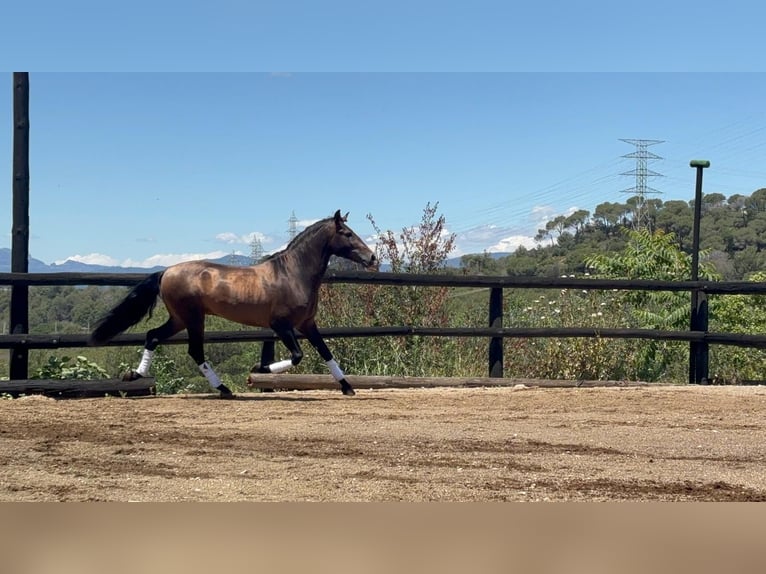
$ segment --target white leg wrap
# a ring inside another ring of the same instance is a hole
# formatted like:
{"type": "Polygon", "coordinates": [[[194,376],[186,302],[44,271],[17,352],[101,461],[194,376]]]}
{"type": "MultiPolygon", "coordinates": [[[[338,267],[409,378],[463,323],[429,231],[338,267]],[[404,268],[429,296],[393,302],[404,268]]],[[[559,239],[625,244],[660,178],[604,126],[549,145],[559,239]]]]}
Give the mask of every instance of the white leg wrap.
{"type": "Polygon", "coordinates": [[[343,372],[340,368],[337,362],[333,359],[329,360],[326,363],[332,375],[336,381],[340,382],[345,376],[343,372]]]}
{"type": "Polygon", "coordinates": [[[147,376],[153,360],[154,351],[146,349],[144,349],[141,360],[136,372],[143,377],[147,376]]]}
{"type": "Polygon", "coordinates": [[[222,383],[218,376],[207,361],[198,366],[203,375],[205,376],[209,383],[212,388],[218,388],[222,383]]]}
{"type": "Polygon", "coordinates": [[[268,366],[270,372],[275,374],[284,372],[293,367],[293,362],[289,359],[284,360],[273,363],[268,366]]]}

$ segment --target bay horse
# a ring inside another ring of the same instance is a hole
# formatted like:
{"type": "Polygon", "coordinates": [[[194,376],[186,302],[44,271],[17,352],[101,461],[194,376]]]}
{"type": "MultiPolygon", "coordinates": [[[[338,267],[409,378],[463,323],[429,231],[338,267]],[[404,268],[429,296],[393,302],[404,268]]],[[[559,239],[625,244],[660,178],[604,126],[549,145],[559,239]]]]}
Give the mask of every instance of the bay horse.
{"type": "Polygon", "coordinates": [[[219,391],[222,398],[232,398],[232,392],[222,382],[205,358],[204,347],[205,315],[216,315],[245,325],[271,328],[291,353],[290,359],[264,364],[264,357],[273,356],[273,352],[263,353],[260,364],[253,367],[250,372],[273,373],[284,372],[301,361],[303,356],[296,334],[296,330],[303,334],[324,360],[344,395],[355,395],[354,391],[321,336],[315,322],[321,281],[332,255],[346,258],[367,268],[377,269],[378,261],[374,253],[348,225],[338,209],[334,215],[312,224],[290,241],[285,249],[252,266],[242,267],[225,265],[204,261],[183,262],[151,275],[134,287],[129,294],[99,321],[89,339],[89,345],[101,345],[136,324],[154,309],[159,294],[170,316],[164,324],[147,332],[142,358],[138,367],[125,373],[123,380],[134,380],[148,375],[155,350],[160,343],[184,329],[188,331],[188,353],[213,388],[219,391]]]}

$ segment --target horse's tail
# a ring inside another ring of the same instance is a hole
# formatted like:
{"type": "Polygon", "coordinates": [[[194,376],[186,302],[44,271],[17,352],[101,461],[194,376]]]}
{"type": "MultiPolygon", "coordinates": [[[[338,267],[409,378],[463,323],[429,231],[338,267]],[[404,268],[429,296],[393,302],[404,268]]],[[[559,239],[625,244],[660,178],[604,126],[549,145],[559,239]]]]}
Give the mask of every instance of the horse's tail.
{"type": "Polygon", "coordinates": [[[137,323],[148,313],[150,317],[155,306],[160,289],[160,284],[163,271],[153,274],[136,285],[125,298],[103,317],[98,322],[87,343],[92,346],[102,345],[137,323]]]}

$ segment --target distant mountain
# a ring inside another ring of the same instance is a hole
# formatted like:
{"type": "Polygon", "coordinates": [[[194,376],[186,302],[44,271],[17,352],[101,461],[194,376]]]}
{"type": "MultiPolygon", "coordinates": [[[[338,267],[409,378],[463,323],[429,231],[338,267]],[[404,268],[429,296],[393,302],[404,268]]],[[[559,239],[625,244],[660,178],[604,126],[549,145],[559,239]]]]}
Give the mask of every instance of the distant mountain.
{"type": "Polygon", "coordinates": [[[71,260],[68,260],[60,264],[53,263],[46,266],[45,270],[40,272],[48,272],[52,273],[65,272],[92,273],[150,273],[164,269],[162,266],[155,266],[150,268],[134,267],[109,266],[93,264],[89,264],[71,260]]]}
{"type": "MultiPolygon", "coordinates": [[[[144,267],[131,267],[109,266],[83,263],[78,261],[68,260],[60,264],[47,264],[30,256],[29,263],[29,272],[38,273],[76,272],[83,273],[151,273],[164,269],[164,266],[144,267]]],[[[231,254],[220,258],[209,260],[213,262],[241,266],[251,265],[251,257],[231,254]]],[[[7,248],[0,248],[0,272],[10,272],[11,266],[11,250],[7,248]]]]}
{"type": "MultiPolygon", "coordinates": [[[[10,248],[0,248],[0,272],[10,272],[11,266],[11,257],[12,253],[10,248]]],[[[41,261],[30,257],[29,262],[29,271],[34,273],[43,272],[49,272],[48,265],[41,261]]]]}

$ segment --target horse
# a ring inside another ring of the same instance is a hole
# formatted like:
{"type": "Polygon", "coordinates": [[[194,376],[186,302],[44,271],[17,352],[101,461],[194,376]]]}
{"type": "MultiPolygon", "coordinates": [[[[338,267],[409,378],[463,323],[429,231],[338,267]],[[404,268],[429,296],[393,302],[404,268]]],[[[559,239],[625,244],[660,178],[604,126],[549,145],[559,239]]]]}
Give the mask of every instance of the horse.
{"type": "Polygon", "coordinates": [[[377,271],[378,261],[375,254],[346,223],[348,214],[342,217],[339,209],[333,216],[317,221],[292,239],[284,249],[271,255],[256,265],[242,267],[219,264],[200,260],[179,263],[152,274],[135,286],[126,297],[99,320],[89,338],[89,345],[102,345],[152,313],[159,295],[170,316],[164,324],[147,332],[142,357],[137,368],[129,370],[123,375],[123,380],[135,380],[148,375],[155,350],[163,341],[185,329],[188,333],[188,353],[214,390],[218,390],[222,398],[233,398],[233,393],[222,382],[205,358],[204,347],[205,315],[215,315],[245,325],[271,328],[291,353],[290,359],[264,364],[264,360],[273,361],[273,342],[268,350],[265,343],[260,364],[252,367],[251,373],[281,373],[300,363],[303,357],[296,331],[304,335],[323,359],[344,394],[352,397],[355,393],[322,337],[315,322],[321,281],[332,255],[345,258],[377,271]]]}

